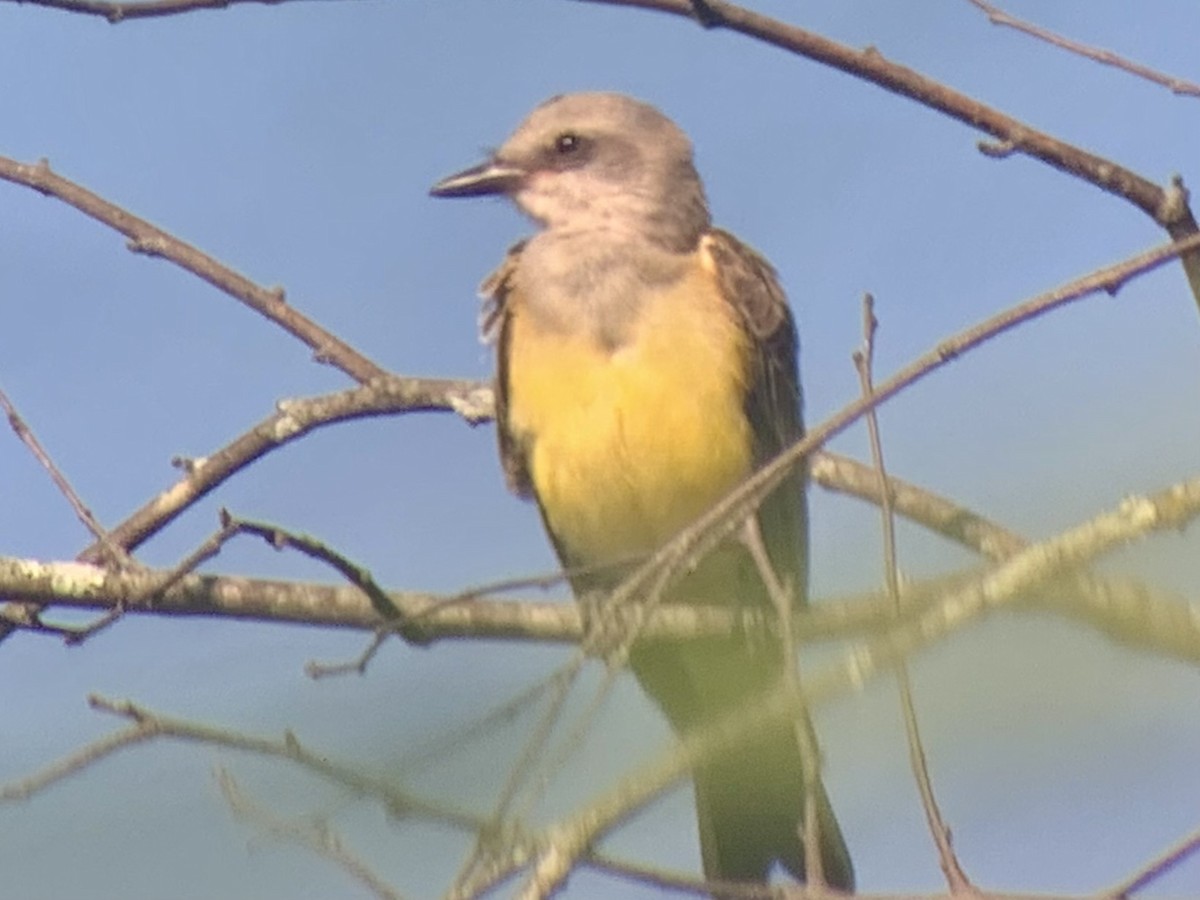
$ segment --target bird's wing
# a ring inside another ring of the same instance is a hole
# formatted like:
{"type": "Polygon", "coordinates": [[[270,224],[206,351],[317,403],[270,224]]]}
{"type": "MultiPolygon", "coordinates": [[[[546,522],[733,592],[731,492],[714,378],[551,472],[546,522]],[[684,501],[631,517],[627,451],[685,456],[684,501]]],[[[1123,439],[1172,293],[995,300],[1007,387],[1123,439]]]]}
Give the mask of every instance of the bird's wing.
{"type": "MultiPolygon", "coordinates": [[[[754,437],[756,466],[762,465],[803,436],[802,397],[798,372],[798,339],[795,323],[774,269],[763,257],[724,230],[712,229],[704,237],[704,245],[717,273],[722,295],[734,307],[751,341],[744,406],[754,437]]],[[[808,538],[804,467],[797,467],[789,478],[763,502],[759,512],[760,529],[778,575],[790,579],[800,604],[806,598],[808,538]]]]}
{"type": "Polygon", "coordinates": [[[508,426],[508,348],[510,318],[506,303],[512,287],[512,280],[525,244],[524,240],[511,247],[502,263],[481,284],[479,292],[485,300],[480,322],[482,335],[485,340],[496,343],[497,371],[494,387],[494,404],[501,463],[509,489],[522,498],[534,499],[534,490],[528,467],[527,446],[516,437],[508,426]]]}

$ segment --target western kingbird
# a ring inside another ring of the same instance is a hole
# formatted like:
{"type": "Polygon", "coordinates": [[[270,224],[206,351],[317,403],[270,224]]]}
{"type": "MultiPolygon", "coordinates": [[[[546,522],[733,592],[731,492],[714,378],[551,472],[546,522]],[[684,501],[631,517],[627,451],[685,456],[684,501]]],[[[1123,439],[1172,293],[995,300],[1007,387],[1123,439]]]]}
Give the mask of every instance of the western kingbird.
{"type": "MultiPolygon", "coordinates": [[[[497,343],[496,406],[500,454],[510,488],[535,502],[577,597],[612,589],[638,560],[650,555],[762,464],[803,435],[795,326],[772,266],[731,234],[713,227],[688,138],[672,121],[648,104],[612,92],[559,95],[538,106],[490,158],[433,186],[435,197],[505,194],[541,228],[514,248],[481,288],[490,305],[484,329],[497,343]]],[[[693,772],[704,872],[709,879],[766,881],[775,860],[803,880],[802,824],[804,780],[795,723],[782,721],[693,772]]],[[[632,669],[679,734],[686,734],[760,696],[783,677],[784,653],[774,639],[737,635],[688,641],[638,641],[629,655],[632,669]]],[[[771,566],[802,605],[807,583],[807,518],[803,473],[797,473],[765,500],[756,515],[771,566]]],[[[722,546],[672,588],[667,598],[772,606],[760,574],[744,545],[722,546]]],[[[848,852],[824,790],[817,785],[822,867],[828,883],[849,890],[855,881],[848,852]]]]}

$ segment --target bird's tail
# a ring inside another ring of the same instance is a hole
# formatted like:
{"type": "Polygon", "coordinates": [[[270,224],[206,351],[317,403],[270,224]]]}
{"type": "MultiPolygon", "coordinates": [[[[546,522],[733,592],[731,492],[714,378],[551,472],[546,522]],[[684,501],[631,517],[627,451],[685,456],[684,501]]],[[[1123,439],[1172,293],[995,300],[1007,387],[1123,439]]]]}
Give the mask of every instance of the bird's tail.
{"type": "MultiPolygon", "coordinates": [[[[796,879],[805,880],[803,841],[804,784],[801,757],[793,723],[783,723],[694,772],[695,795],[705,877],[711,880],[766,881],[772,864],[778,860],[796,879]]],[[[822,869],[827,885],[849,891],[854,890],[854,874],[850,856],[824,788],[819,782],[816,800],[822,869]]]]}

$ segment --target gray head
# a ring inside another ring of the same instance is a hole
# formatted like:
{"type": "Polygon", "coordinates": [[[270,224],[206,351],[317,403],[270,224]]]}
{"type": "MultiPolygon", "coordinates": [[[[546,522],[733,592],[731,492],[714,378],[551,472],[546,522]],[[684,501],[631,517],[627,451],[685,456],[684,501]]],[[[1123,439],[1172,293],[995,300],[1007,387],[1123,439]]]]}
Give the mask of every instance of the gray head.
{"type": "Polygon", "coordinates": [[[577,93],[556,96],[537,107],[486,162],[440,181],[430,191],[435,196],[507,195],[527,214],[547,229],[578,231],[617,231],[676,250],[693,249],[710,222],[702,185],[693,164],[691,144],[682,130],[653,106],[617,93],[577,93]]]}

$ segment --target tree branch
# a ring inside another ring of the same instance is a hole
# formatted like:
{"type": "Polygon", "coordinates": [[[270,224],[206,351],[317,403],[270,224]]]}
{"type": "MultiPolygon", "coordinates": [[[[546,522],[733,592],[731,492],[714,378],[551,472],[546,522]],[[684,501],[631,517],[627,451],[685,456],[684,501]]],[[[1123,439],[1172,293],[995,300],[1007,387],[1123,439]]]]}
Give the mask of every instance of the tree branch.
{"type": "MultiPolygon", "coordinates": [[[[490,394],[479,399],[484,386],[471,380],[413,378],[386,375],[354,389],[315,397],[279,401],[275,412],[211,455],[175,461],[184,474],[177,482],[150,500],[110,531],[111,538],[130,550],[140,545],[229,478],[272,451],[294,441],[319,427],[364,418],[415,412],[470,410],[481,406],[490,412],[490,394]]],[[[80,553],[80,560],[95,560],[98,547],[94,544],[80,553]]]]}
{"type": "MultiPolygon", "coordinates": [[[[697,15],[697,4],[688,0],[585,0],[594,3],[650,9],[700,21],[705,28],[725,28],[832,67],[938,111],[996,138],[1008,153],[1023,153],[1131,202],[1165,229],[1177,241],[1197,232],[1197,223],[1187,203],[1187,193],[1177,180],[1166,190],[1125,167],[1051,136],[916,71],[887,60],[874,46],[859,51],[814,33],[722,0],[704,0],[702,17],[697,15]]],[[[1195,301],[1200,308],[1200,252],[1190,252],[1181,258],[1195,301]]]]}
{"type": "Polygon", "coordinates": [[[47,160],[31,165],[0,156],[0,179],[27,186],[62,201],[126,236],[130,251],[168,260],[219,289],[283,328],[311,348],[317,361],[334,365],[361,383],[386,376],[387,371],[288,304],[282,288],[263,288],[202,251],[51,170],[47,160]]]}
{"type": "Polygon", "coordinates": [[[1107,66],[1114,67],[1167,88],[1177,95],[1200,97],[1200,84],[1165,74],[1125,58],[1111,51],[1081,43],[1016,17],[984,0],[967,0],[985,13],[992,24],[1016,30],[1055,46],[1107,66]]]}

